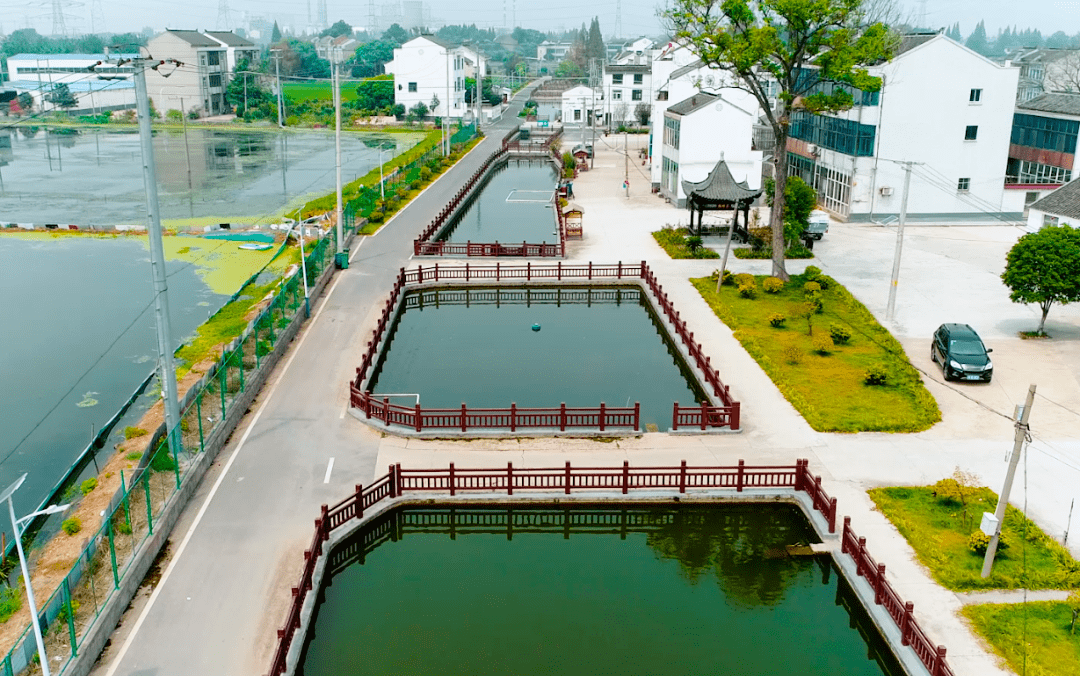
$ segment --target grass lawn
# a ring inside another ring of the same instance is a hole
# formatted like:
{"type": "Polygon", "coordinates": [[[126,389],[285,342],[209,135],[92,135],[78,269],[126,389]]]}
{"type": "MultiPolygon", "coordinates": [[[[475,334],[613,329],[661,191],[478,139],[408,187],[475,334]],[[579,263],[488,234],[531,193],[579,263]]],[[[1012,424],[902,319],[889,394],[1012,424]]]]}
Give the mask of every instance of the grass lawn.
{"type": "MultiPolygon", "coordinates": [[[[718,259],[721,255],[709,248],[701,246],[694,250],[689,247],[687,241],[687,230],[683,228],[677,228],[666,227],[661,230],[652,233],[653,237],[672,259],[718,259]]],[[[700,237],[697,241],[700,245],[700,237]]]]}
{"type": "Polygon", "coordinates": [[[1014,671],[1032,676],[1080,676],[1080,626],[1076,633],[1070,634],[1072,611],[1067,602],[1032,602],[1027,604],[992,604],[966,606],[962,610],[963,615],[971,622],[975,630],[990,643],[996,653],[1003,657],[1014,671]]]}
{"type": "Polygon", "coordinates": [[[776,294],[762,292],[764,276],[755,278],[758,291],[755,299],[742,298],[735,286],[724,285],[718,295],[715,280],[707,277],[690,280],[720,319],[734,331],[734,336],[767,373],[777,387],[815,430],[825,432],[853,432],[870,431],[911,432],[925,430],[941,419],[937,404],[906,357],[902,347],[849,292],[833,280],[820,294],[823,312],[812,316],[813,336],[808,335],[806,320],[796,316],[793,309],[804,302],[803,284],[809,279],[805,275],[795,276],[776,294]],[[881,366],[889,373],[886,386],[863,384],[868,368],[881,366]],[[843,326],[852,334],[848,344],[832,346],[830,330],[833,325],[843,326]],[[784,327],[771,327],[769,318],[776,313],[787,317],[784,327]],[[825,356],[813,348],[815,339],[830,345],[825,356]]]}
{"type": "Polygon", "coordinates": [[[871,489],[868,493],[879,509],[907,539],[919,558],[940,584],[954,591],[1021,588],[1024,584],[1026,567],[1027,586],[1034,589],[1080,587],[1080,564],[1061,546],[1013,507],[1008,507],[1003,526],[1003,540],[1008,546],[1003,550],[999,548],[990,578],[981,578],[983,555],[972,552],[968,545],[969,535],[978,529],[982,512],[994,512],[998,497],[990,488],[972,487],[966,507],[957,500],[934,495],[935,486],[921,487],[892,487],[871,489]]]}
{"type": "MultiPolygon", "coordinates": [[[[285,95],[298,102],[304,100],[333,101],[333,88],[330,82],[313,81],[309,82],[300,81],[282,82],[282,90],[285,95]]],[[[356,84],[345,82],[341,89],[343,102],[354,100],[356,96],[356,84]]]]}

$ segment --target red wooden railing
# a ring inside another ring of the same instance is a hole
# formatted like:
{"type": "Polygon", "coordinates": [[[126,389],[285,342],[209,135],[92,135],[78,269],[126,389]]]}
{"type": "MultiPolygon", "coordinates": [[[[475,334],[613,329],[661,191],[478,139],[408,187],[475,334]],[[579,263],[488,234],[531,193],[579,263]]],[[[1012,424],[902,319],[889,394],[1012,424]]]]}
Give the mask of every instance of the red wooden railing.
{"type": "Polygon", "coordinates": [[[875,597],[875,604],[883,605],[900,630],[902,645],[911,647],[928,670],[931,676],[953,676],[953,672],[946,662],[946,648],[932,643],[913,617],[913,604],[909,602],[905,603],[888,581],[885,574],[885,564],[878,564],[867,551],[865,538],[856,536],[850,525],[850,517],[845,517],[842,534],[842,552],[850,555],[855,562],[857,574],[865,578],[873,590],[875,597]]]}
{"type": "Polygon", "coordinates": [[[641,278],[656,300],[659,309],[675,327],[675,336],[685,344],[692,359],[704,376],[705,383],[722,405],[715,406],[707,403],[685,407],[675,403],[671,429],[687,428],[739,430],[741,423],[741,405],[734,399],[689,329],[647,265],[643,260],[640,264],[569,265],[505,265],[477,266],[467,263],[462,266],[419,266],[414,270],[401,269],[350,387],[350,406],[364,411],[365,417],[405,426],[418,431],[425,429],[458,429],[462,430],[493,428],[559,428],[561,432],[569,428],[628,428],[638,431],[640,422],[639,408],[608,408],[603,404],[596,408],[561,408],[518,409],[514,404],[504,409],[468,409],[464,403],[460,409],[423,409],[392,404],[365,390],[365,381],[377,356],[379,344],[394,315],[401,294],[405,286],[444,281],[502,281],[626,279],[641,278]],[[574,412],[567,419],[566,411],[574,412]]]}
{"type": "MultiPolygon", "coordinates": [[[[561,210],[555,204],[558,223],[558,242],[553,244],[538,244],[526,243],[518,244],[483,243],[454,243],[432,240],[443,228],[456,209],[464,202],[492,165],[511,152],[519,152],[523,146],[517,141],[511,142],[510,138],[516,135],[516,129],[504,138],[499,149],[492,153],[414,241],[414,255],[451,256],[562,257],[565,251],[565,230],[561,210]]],[[[547,137],[542,144],[527,147],[541,149],[543,156],[550,152],[553,144],[561,135],[561,131],[547,137]]]]}
{"type": "MultiPolygon", "coordinates": [[[[304,565],[298,585],[292,588],[292,599],[284,627],[277,631],[278,643],[268,672],[269,676],[280,676],[285,673],[287,655],[301,623],[301,614],[306,597],[311,590],[318,560],[323,554],[323,544],[334,530],[364,516],[365,511],[384,499],[395,498],[408,492],[442,492],[453,496],[460,492],[505,492],[508,496],[521,491],[537,490],[567,494],[576,491],[618,491],[671,489],[682,493],[696,489],[733,489],[737,492],[752,488],[788,488],[809,493],[815,509],[827,520],[830,532],[835,532],[836,500],[827,496],[821,488],[821,478],[811,475],[807,460],[798,460],[794,466],[752,466],[740,460],[737,466],[721,467],[691,467],[684,461],[677,467],[632,467],[625,460],[621,467],[572,467],[570,462],[556,468],[516,468],[509,462],[505,468],[487,469],[458,468],[452,463],[446,469],[403,469],[400,464],[390,465],[388,473],[366,488],[356,485],[354,494],[332,506],[322,505],[311,545],[304,553],[304,565]]],[[[951,672],[939,672],[943,675],[951,676],[951,672]]]]}

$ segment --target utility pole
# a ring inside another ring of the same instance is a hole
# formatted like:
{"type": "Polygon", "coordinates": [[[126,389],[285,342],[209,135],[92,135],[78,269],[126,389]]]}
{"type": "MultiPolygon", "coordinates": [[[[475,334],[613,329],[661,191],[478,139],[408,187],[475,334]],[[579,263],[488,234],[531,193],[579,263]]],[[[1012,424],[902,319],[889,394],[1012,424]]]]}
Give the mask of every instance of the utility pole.
{"type": "Polygon", "coordinates": [[[157,68],[163,61],[140,57],[133,59],[138,121],[142,154],[144,183],[148,217],[148,230],[154,288],[156,325],[165,419],[170,448],[174,455],[181,451],[180,420],[173,355],[162,231],[160,216],[148,94],[145,73],[146,68],[157,68]]]}
{"type": "Polygon", "coordinates": [[[189,144],[187,135],[186,122],[187,116],[183,101],[183,97],[179,97],[181,108],[182,125],[184,138],[188,185],[189,189],[189,198],[193,189],[189,144]]]}
{"type": "Polygon", "coordinates": [[[912,168],[913,162],[902,162],[905,169],[905,179],[902,197],[901,208],[898,224],[897,238],[886,315],[887,322],[894,320],[896,298],[901,259],[904,231],[906,220],[912,168]]]}
{"type": "Polygon", "coordinates": [[[283,98],[280,74],[280,49],[272,49],[271,51],[275,66],[277,86],[277,97],[278,123],[279,127],[284,127],[283,108],[283,98]]]}
{"type": "MultiPolygon", "coordinates": [[[[994,532],[987,548],[981,573],[982,579],[989,577],[999,542],[1001,529],[1018,462],[1028,435],[1029,426],[1028,422],[1036,390],[1036,384],[1030,384],[1026,400],[1015,425],[1014,445],[1003,488],[998,501],[994,516],[994,532]]],[[[985,526],[988,513],[984,513],[983,520],[985,526]]]]}
{"type": "Polygon", "coordinates": [[[333,51],[332,69],[334,90],[333,95],[335,110],[335,143],[336,165],[336,236],[337,242],[336,253],[343,253],[343,236],[342,173],[341,144],[341,110],[340,63],[341,49],[337,48],[333,51]]]}
{"type": "Polygon", "coordinates": [[[628,132],[624,130],[624,183],[626,194],[626,198],[629,199],[629,188],[628,157],[629,159],[628,150],[628,132]]]}

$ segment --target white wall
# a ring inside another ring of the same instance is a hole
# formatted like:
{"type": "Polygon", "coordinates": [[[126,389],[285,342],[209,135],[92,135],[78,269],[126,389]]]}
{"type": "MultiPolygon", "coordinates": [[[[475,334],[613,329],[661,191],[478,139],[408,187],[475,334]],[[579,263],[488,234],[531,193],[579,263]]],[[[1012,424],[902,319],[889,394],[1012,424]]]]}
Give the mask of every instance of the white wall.
{"type": "Polygon", "coordinates": [[[394,76],[395,103],[404,105],[407,111],[421,101],[430,108],[433,97],[438,96],[439,106],[429,114],[436,116],[462,117],[466,109],[464,101],[464,62],[458,50],[444,47],[419,36],[394,50],[394,59],[386,65],[386,72],[394,76]],[[410,83],[415,83],[415,91],[410,91],[410,83]]]}
{"type": "Polygon", "coordinates": [[[604,105],[602,93],[594,91],[590,88],[585,86],[577,86],[562,93],[562,124],[567,125],[579,125],[586,121],[589,110],[602,111],[604,105]],[[580,112],[577,120],[574,114],[575,110],[580,112]]]}

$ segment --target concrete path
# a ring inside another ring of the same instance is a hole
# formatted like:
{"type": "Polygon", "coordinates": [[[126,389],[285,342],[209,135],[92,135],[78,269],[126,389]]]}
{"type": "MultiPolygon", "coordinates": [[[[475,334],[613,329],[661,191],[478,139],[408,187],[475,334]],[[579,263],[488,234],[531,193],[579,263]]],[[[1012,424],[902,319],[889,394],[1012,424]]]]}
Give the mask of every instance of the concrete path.
{"type": "Polygon", "coordinates": [[[998,604],[1052,601],[1064,601],[1069,598],[1070,592],[1066,590],[993,590],[992,591],[961,593],[956,594],[961,603],[965,605],[985,604],[989,603],[998,604]]]}
{"type": "MultiPolygon", "coordinates": [[[[808,458],[853,524],[902,596],[915,603],[917,618],[933,640],[949,647],[949,660],[958,675],[1007,674],[957,614],[964,600],[933,583],[904,540],[871,503],[865,491],[871,486],[932,483],[961,466],[994,487],[1001,484],[1012,437],[1011,410],[1033,380],[1041,392],[1032,416],[1033,441],[1012,495],[1055,538],[1065,532],[1070,500],[1080,492],[1080,340],[1080,308],[1054,308],[1049,326],[1054,341],[1019,341],[1014,332],[1031,325],[1033,310],[1009,302],[1004,289],[994,283],[1010,244],[1022,233],[1005,227],[909,228],[894,332],[940,402],[945,421],[924,433],[836,435],[813,432],[705,304],[687,279],[711,273],[719,261],[672,261],[648,235],[666,223],[686,222],[687,216],[651,194],[636,152],[648,137],[628,137],[629,163],[620,154],[623,138],[597,138],[596,168],[575,180],[576,201],[585,208],[585,238],[568,249],[570,261],[648,261],[743,406],[744,432],[737,435],[681,436],[655,433],[604,444],[581,439],[491,440],[468,442],[420,441],[384,435],[345,414],[347,381],[354,372],[397,269],[408,262],[412,240],[516,121],[517,103],[471,155],[353,252],[351,268],[337,276],[313,321],[220,460],[218,472],[204,483],[175,534],[171,561],[151,603],[136,603],[97,673],[121,676],[264,673],[320,503],[335,503],[397,462],[414,467],[445,466],[450,460],[462,466],[581,464],[732,464],[741,458],[764,464],[808,458]],[[995,382],[989,386],[944,384],[926,356],[933,327],[945,320],[972,322],[995,350],[995,382]],[[630,198],[621,189],[626,170],[630,172],[630,198]],[[334,458],[334,470],[324,484],[329,458],[334,458]]],[[[836,225],[815,250],[815,264],[843,283],[878,316],[883,316],[895,231],[873,226],[836,225]]],[[[734,271],[768,273],[769,262],[729,260],[734,271]]],[[[800,272],[807,262],[791,261],[789,271],[800,272]]]]}

